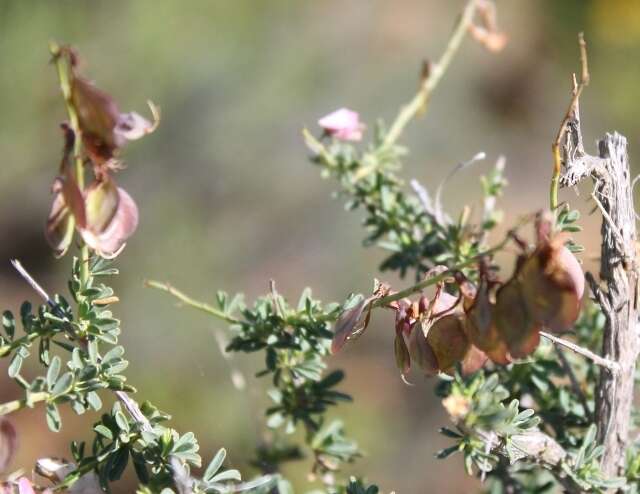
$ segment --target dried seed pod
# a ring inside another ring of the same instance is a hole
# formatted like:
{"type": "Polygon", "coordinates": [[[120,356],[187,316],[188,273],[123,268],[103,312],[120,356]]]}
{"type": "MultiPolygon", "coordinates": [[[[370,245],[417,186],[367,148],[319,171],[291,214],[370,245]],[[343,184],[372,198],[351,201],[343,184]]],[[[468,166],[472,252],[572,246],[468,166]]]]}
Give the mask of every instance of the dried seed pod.
{"type": "Polygon", "coordinates": [[[539,344],[541,324],[530,312],[524,299],[522,287],[519,278],[515,277],[499,289],[495,307],[493,311],[493,320],[500,337],[506,344],[510,357],[517,358],[522,358],[532,353],[539,344]]]}
{"type": "Polygon", "coordinates": [[[468,290],[468,285],[461,285],[461,290],[463,291],[464,301],[463,305],[466,313],[465,324],[465,331],[471,342],[488,356],[491,360],[497,364],[504,365],[510,363],[509,353],[505,341],[501,336],[494,322],[494,316],[495,306],[491,301],[489,295],[489,288],[486,280],[482,279],[477,290],[468,290]]]}
{"type": "Polygon", "coordinates": [[[458,298],[446,292],[442,291],[434,298],[430,317],[434,317],[438,318],[447,315],[452,314],[456,312],[460,312],[461,308],[457,304],[458,298]]]}
{"type": "Polygon", "coordinates": [[[552,331],[560,333],[571,329],[579,315],[582,297],[584,290],[584,274],[576,257],[563,245],[567,238],[561,234],[555,236],[549,241],[545,241],[524,261],[518,274],[521,284],[524,300],[527,308],[534,318],[552,331]]]}
{"type": "Polygon", "coordinates": [[[409,352],[412,363],[414,361],[427,376],[432,376],[438,373],[438,362],[433,350],[427,341],[426,334],[429,328],[427,321],[423,320],[415,323],[411,331],[409,339],[409,352]]]}
{"type": "Polygon", "coordinates": [[[488,359],[487,354],[471,343],[468,351],[465,356],[461,363],[461,371],[464,376],[469,375],[474,373],[481,369],[484,366],[488,359]]]}
{"type": "Polygon", "coordinates": [[[486,356],[478,349],[473,346],[467,337],[464,330],[464,322],[465,316],[461,314],[450,314],[438,319],[429,329],[426,338],[427,344],[431,347],[437,363],[438,369],[443,372],[452,373],[457,363],[462,363],[463,367],[463,372],[469,373],[477,370],[483,365],[486,360],[486,356]]]}
{"type": "Polygon", "coordinates": [[[401,374],[406,375],[409,373],[411,365],[411,359],[410,355],[405,339],[405,335],[401,332],[396,332],[394,343],[394,349],[396,364],[398,368],[401,372],[401,374]]]}

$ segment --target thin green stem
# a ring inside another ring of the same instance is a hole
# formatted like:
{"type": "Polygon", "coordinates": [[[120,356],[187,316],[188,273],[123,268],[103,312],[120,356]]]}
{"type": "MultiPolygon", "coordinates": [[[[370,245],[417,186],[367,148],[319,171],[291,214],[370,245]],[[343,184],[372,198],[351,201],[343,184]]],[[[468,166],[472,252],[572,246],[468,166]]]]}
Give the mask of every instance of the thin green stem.
{"type": "MultiPolygon", "coordinates": [[[[75,177],[78,188],[83,191],[85,184],[82,142],[82,134],[76,109],[73,104],[72,99],[72,70],[70,54],[55,43],[50,43],[50,51],[53,57],[57,72],[60,86],[64,99],[69,121],[69,125],[74,135],[74,145],[73,152],[75,168],[75,177]]],[[[80,273],[81,283],[85,286],[89,278],[89,250],[85,243],[81,241],[80,254],[80,273]]]]}
{"type": "Polygon", "coordinates": [[[28,342],[29,344],[41,336],[37,333],[30,333],[18,339],[13,341],[11,344],[2,346],[0,348],[0,359],[11,353],[12,351],[28,342]]]}
{"type": "Polygon", "coordinates": [[[417,93],[409,103],[402,107],[385,138],[382,147],[387,148],[393,145],[402,133],[406,125],[425,107],[431,94],[435,89],[445,73],[454,56],[457,52],[468,29],[472,22],[477,5],[477,0],[469,0],[466,5],[455,26],[444,52],[441,56],[437,63],[433,64],[428,75],[423,80],[417,93]]]}
{"type": "Polygon", "coordinates": [[[512,235],[508,235],[500,243],[476,256],[453,266],[446,271],[438,275],[427,278],[420,282],[403,290],[375,300],[371,305],[372,308],[375,308],[387,306],[389,303],[400,300],[419,292],[428,287],[443,281],[451,276],[455,272],[478,262],[482,257],[489,256],[503,249],[510,239],[512,235]]]}
{"type": "Polygon", "coordinates": [[[28,399],[15,400],[1,404],[0,405],[0,417],[14,412],[24,408],[33,406],[33,404],[47,400],[49,396],[49,392],[38,392],[36,393],[31,393],[28,399]]]}
{"type": "Polygon", "coordinates": [[[194,299],[167,283],[153,280],[145,280],[145,286],[167,292],[185,304],[189,306],[204,312],[231,324],[238,324],[240,321],[226,314],[222,311],[209,304],[194,299]]]}

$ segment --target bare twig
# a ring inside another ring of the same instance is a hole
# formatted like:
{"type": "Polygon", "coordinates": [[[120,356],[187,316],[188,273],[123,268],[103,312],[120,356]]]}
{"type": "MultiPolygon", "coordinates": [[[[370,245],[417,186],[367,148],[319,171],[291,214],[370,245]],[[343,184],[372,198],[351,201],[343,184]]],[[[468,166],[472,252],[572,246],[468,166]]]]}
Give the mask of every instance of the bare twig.
{"type": "MultiPolygon", "coordinates": [[[[566,135],[561,157],[566,169],[558,181],[561,186],[573,186],[585,179],[593,179],[596,190],[594,194],[599,209],[603,213],[600,278],[607,290],[601,290],[592,275],[587,274],[587,280],[606,318],[603,336],[603,358],[616,363],[619,368],[618,372],[601,372],[596,392],[596,423],[598,427],[598,438],[604,449],[601,465],[604,474],[613,477],[619,475],[624,467],[626,447],[628,443],[634,387],[635,364],[638,353],[638,337],[636,330],[638,316],[635,296],[638,280],[638,271],[635,248],[636,240],[635,214],[631,189],[630,173],[626,139],[618,133],[607,134],[599,142],[599,152],[597,156],[586,154],[581,145],[583,141],[577,104],[560,129],[566,129],[566,135]]],[[[583,78],[586,72],[586,56],[582,46],[583,78]]],[[[580,84],[576,91],[579,96],[580,84]]]]}
{"type": "Polygon", "coordinates": [[[502,250],[514,237],[515,232],[523,225],[531,221],[531,216],[525,216],[507,234],[502,241],[490,248],[477,255],[450,268],[434,276],[429,277],[405,289],[377,299],[370,304],[372,308],[384,307],[390,303],[410,296],[438,283],[442,282],[453,275],[453,273],[478,262],[482,258],[490,256],[502,250]]]}
{"type": "Polygon", "coordinates": [[[227,322],[231,324],[238,323],[239,321],[211,305],[194,299],[174,287],[168,283],[152,280],[145,280],[145,286],[167,292],[175,297],[186,305],[207,313],[227,322]]]}
{"type": "MultiPolygon", "coordinates": [[[[581,72],[580,82],[576,82],[575,73],[573,76],[573,94],[568,108],[562,121],[552,147],[553,160],[554,160],[550,191],[550,206],[552,211],[556,210],[558,206],[558,191],[562,162],[560,150],[561,141],[564,136],[570,121],[574,115],[578,113],[579,98],[583,90],[588,84],[590,79],[588,68],[586,44],[583,33],[579,33],[578,39],[580,50],[581,72]]],[[[580,139],[580,146],[582,142],[580,139]]]]}
{"type": "Polygon", "coordinates": [[[57,306],[53,300],[49,298],[48,294],[46,292],[24,268],[19,260],[14,259],[10,261],[12,265],[29,285],[41,296],[51,308],[56,308],[57,306]]]}
{"type": "Polygon", "coordinates": [[[544,331],[540,331],[540,335],[554,343],[554,344],[562,346],[578,354],[579,354],[592,361],[599,366],[607,369],[616,375],[620,370],[619,365],[615,362],[602,357],[570,341],[558,337],[550,333],[544,331]]]}

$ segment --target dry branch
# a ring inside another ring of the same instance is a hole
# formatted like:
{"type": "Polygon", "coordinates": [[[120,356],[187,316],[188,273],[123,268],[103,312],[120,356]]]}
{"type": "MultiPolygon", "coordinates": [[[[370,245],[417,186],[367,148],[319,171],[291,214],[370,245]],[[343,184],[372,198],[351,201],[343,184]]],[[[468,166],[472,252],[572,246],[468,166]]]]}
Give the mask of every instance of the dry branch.
{"type": "Polygon", "coordinates": [[[626,138],[615,132],[604,136],[598,143],[598,156],[589,155],[584,150],[577,101],[567,124],[562,147],[562,157],[564,168],[560,181],[562,187],[574,186],[584,179],[591,178],[595,185],[594,195],[598,200],[603,217],[601,231],[602,237],[600,275],[601,288],[590,278],[590,284],[606,318],[603,339],[602,357],[617,363],[620,369],[617,373],[602,369],[596,395],[596,423],[598,427],[598,439],[605,449],[602,461],[602,469],[605,474],[612,477],[622,472],[628,443],[634,387],[635,364],[638,353],[636,292],[638,275],[635,252],[636,230],[626,138]]]}

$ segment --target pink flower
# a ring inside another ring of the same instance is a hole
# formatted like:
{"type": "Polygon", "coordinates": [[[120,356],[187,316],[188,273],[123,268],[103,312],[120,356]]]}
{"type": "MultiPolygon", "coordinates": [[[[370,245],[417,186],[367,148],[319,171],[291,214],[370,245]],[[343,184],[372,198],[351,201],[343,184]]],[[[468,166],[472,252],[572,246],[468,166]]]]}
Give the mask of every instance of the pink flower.
{"type": "Polygon", "coordinates": [[[25,477],[21,477],[18,481],[18,490],[19,494],[35,494],[35,492],[30,481],[25,477]]]}
{"type": "Polygon", "coordinates": [[[58,177],[54,183],[54,202],[46,225],[45,234],[47,240],[58,256],[64,255],[73,240],[74,229],[78,231],[87,245],[104,258],[114,258],[121,252],[128,238],[135,232],[138,222],[138,209],[133,199],[125,190],[117,186],[114,180],[107,175],[103,180],[96,180],[90,184],[83,194],[71,177],[58,177]]]}
{"type": "Polygon", "coordinates": [[[359,121],[359,113],[345,108],[341,108],[325,116],[318,121],[318,125],[323,128],[326,133],[340,140],[347,141],[361,141],[365,125],[359,121]]]}

